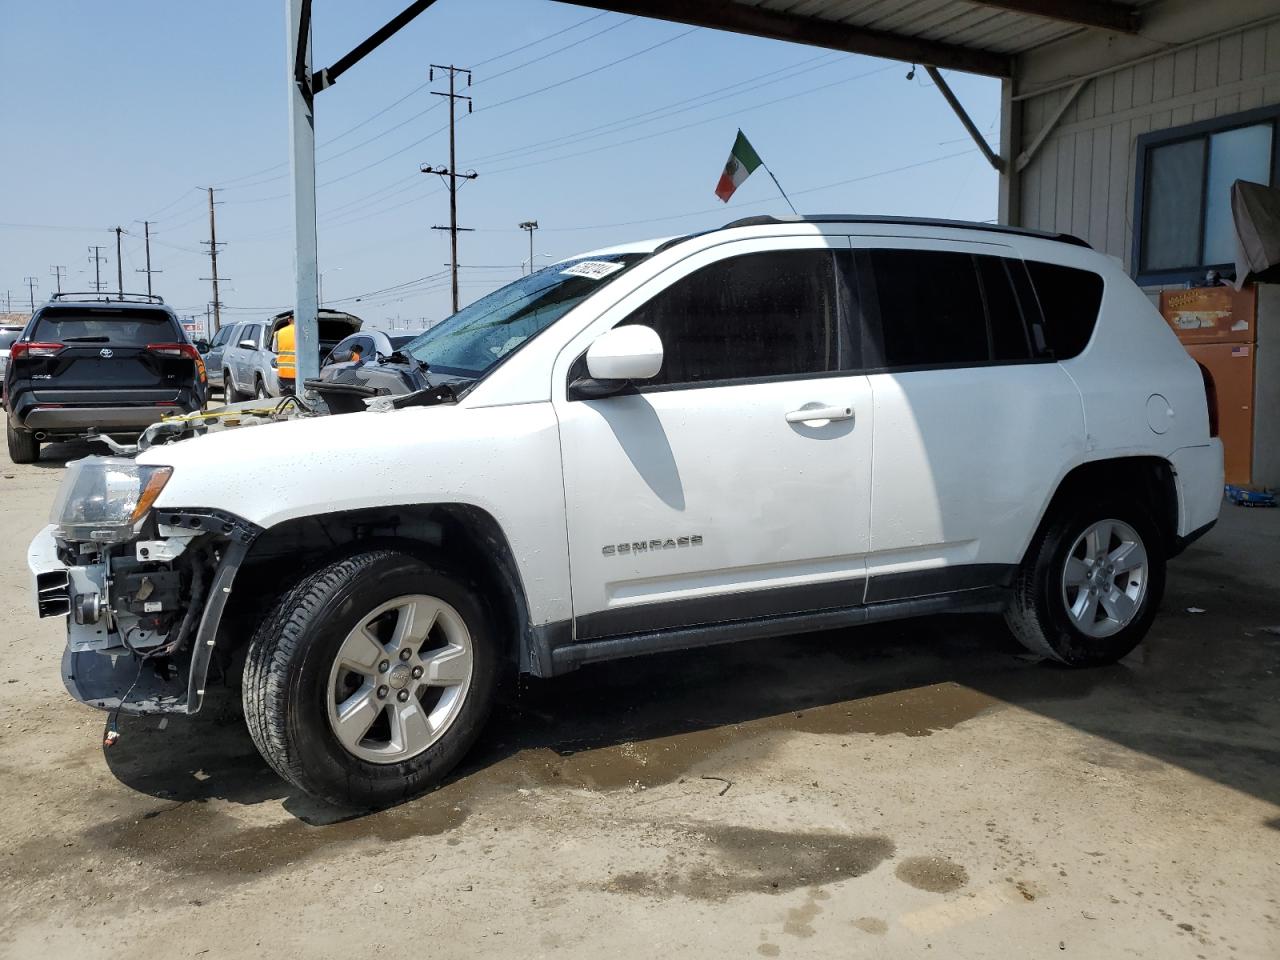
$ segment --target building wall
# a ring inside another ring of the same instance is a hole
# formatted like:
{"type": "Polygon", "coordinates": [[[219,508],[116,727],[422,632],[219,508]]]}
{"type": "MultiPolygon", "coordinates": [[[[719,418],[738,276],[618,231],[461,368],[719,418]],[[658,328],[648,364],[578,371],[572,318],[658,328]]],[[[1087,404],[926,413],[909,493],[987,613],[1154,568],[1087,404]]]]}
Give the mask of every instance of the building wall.
{"type": "MultiPolygon", "coordinates": [[[[1245,27],[1222,37],[1191,45],[1088,81],[1020,178],[1021,225],[1075,234],[1088,240],[1095,248],[1120,258],[1131,268],[1136,138],[1142,134],[1280,102],[1280,22],[1245,27]]],[[[1063,89],[1022,100],[1021,149],[1027,148],[1067,95],[1063,89]]],[[[1205,32],[1214,31],[1214,4],[1206,3],[1205,32]]],[[[1034,62],[1034,51],[1025,58],[1034,62]]]]}

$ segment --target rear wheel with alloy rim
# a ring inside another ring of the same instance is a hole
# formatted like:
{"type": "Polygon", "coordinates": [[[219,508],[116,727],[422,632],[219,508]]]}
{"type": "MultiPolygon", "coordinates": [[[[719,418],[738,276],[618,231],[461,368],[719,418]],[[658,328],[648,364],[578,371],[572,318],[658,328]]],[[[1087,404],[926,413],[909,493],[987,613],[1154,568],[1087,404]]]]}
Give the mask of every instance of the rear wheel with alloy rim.
{"type": "Polygon", "coordinates": [[[395,803],[435,786],[463,757],[480,733],[492,703],[498,675],[498,649],[483,605],[468,580],[395,550],[362,552],[324,567],[286,593],[252,639],[245,669],[244,697],[246,718],[254,742],[275,771],[308,793],[345,807],[377,807],[395,803]]]}
{"type": "Polygon", "coordinates": [[[1107,503],[1103,504],[1076,504],[1057,513],[1046,525],[1031,548],[1015,582],[1015,597],[1006,618],[1015,636],[1032,651],[1071,666],[1092,666],[1114,662],[1129,653],[1145,636],[1157,612],[1164,586],[1165,568],[1163,538],[1145,510],[1135,504],[1107,503]]]}
{"type": "Polygon", "coordinates": [[[261,377],[256,379],[255,386],[255,399],[268,399],[270,396],[261,377]]]}

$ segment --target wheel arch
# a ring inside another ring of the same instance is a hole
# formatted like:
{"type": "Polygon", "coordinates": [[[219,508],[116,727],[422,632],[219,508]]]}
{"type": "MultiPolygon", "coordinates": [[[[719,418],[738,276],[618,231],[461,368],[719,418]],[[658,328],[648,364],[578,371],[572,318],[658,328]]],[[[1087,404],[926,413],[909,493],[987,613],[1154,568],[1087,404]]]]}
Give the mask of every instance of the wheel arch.
{"type": "Polygon", "coordinates": [[[342,556],[371,549],[397,549],[448,570],[454,570],[475,580],[498,631],[504,657],[527,672],[539,673],[537,631],[532,627],[525,588],[511,546],[499,522],[486,510],[463,502],[388,506],[310,515],[291,519],[266,529],[254,542],[245,560],[239,582],[253,588],[232,590],[218,643],[226,667],[237,665],[258,622],[275,599],[299,579],[342,556]]]}
{"type": "Polygon", "coordinates": [[[1141,455],[1099,459],[1078,464],[1064,475],[1042,509],[1037,527],[1025,545],[1022,557],[1024,564],[1048,524],[1068,504],[1095,498],[1094,489],[1114,489],[1119,485],[1128,484],[1134,491],[1133,499],[1149,511],[1160,532],[1165,557],[1173,557],[1179,550],[1178,525],[1179,502],[1174,468],[1166,458],[1152,455],[1141,455]]]}

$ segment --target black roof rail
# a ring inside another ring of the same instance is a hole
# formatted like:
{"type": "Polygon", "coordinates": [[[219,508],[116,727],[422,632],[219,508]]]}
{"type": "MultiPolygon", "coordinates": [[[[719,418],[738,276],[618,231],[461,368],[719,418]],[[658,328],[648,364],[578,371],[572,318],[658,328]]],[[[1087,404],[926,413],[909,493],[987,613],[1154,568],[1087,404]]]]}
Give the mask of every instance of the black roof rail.
{"type": "Polygon", "coordinates": [[[52,294],[49,298],[50,302],[59,301],[88,301],[111,302],[139,302],[163,305],[165,300],[159,295],[139,293],[108,293],[96,291],[83,291],[79,292],[69,291],[52,294]]]}
{"type": "Polygon", "coordinates": [[[794,223],[839,223],[884,224],[975,230],[1024,236],[1055,241],[1092,249],[1087,241],[1070,234],[1049,232],[1012,226],[971,221],[880,215],[850,214],[820,214],[816,215],[784,216],[760,215],[744,218],[731,222],[718,229],[728,229],[739,227],[794,223]]]}

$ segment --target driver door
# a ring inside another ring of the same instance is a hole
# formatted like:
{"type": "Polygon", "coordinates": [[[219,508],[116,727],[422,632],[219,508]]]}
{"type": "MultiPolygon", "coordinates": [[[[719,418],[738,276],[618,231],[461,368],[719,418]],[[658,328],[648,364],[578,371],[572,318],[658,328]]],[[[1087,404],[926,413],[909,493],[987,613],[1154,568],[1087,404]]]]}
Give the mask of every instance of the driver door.
{"type": "Polygon", "coordinates": [[[743,241],[696,253],[622,299],[561,354],[556,366],[555,400],[561,436],[576,641],[853,606],[862,603],[868,546],[872,412],[868,380],[859,371],[861,335],[847,237],[806,237],[743,241]],[[657,377],[619,395],[593,400],[568,399],[567,381],[585,374],[584,353],[591,340],[617,324],[640,323],[656,329],[664,344],[664,366],[657,377]]]}

